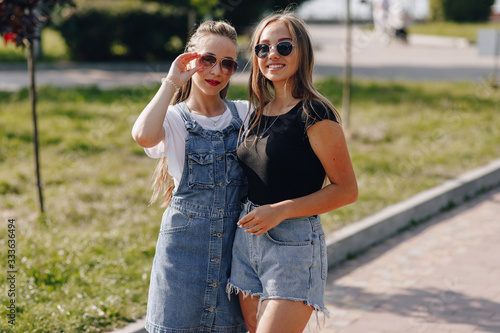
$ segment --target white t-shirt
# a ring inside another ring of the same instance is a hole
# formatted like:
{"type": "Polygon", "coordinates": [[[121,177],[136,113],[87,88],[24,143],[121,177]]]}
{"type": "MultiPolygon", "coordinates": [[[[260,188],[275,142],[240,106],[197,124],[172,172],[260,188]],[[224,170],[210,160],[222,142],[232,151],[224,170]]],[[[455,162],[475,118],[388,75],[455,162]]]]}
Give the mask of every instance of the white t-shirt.
{"type": "MultiPolygon", "coordinates": [[[[167,157],[168,165],[168,170],[174,181],[175,188],[177,188],[183,173],[185,154],[185,140],[188,135],[184,122],[178,110],[169,105],[163,124],[165,132],[165,140],[153,147],[144,149],[147,155],[152,158],[158,158],[167,157]]],[[[217,116],[212,118],[201,115],[191,113],[192,118],[203,128],[207,130],[222,130],[228,126],[232,119],[232,113],[227,105],[226,109],[221,117],[217,116]],[[217,119],[217,123],[214,127],[214,122],[210,119],[217,119]]],[[[240,118],[244,123],[245,128],[247,128],[249,119],[248,113],[249,101],[235,100],[234,102],[240,118]]]]}

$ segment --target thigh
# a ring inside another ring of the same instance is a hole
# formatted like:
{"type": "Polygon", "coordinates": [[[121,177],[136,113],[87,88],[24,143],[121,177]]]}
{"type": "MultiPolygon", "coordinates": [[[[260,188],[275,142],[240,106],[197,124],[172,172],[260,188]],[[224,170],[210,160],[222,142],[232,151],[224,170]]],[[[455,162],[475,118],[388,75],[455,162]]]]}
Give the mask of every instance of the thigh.
{"type": "Polygon", "coordinates": [[[260,311],[260,314],[257,326],[257,333],[302,333],[304,330],[308,322],[313,311],[313,308],[299,301],[295,301],[280,299],[263,300],[260,311]]]}
{"type": "Polygon", "coordinates": [[[258,306],[260,297],[253,297],[249,296],[245,297],[241,291],[238,294],[241,308],[245,322],[250,333],[256,333],[257,319],[258,306]]]}

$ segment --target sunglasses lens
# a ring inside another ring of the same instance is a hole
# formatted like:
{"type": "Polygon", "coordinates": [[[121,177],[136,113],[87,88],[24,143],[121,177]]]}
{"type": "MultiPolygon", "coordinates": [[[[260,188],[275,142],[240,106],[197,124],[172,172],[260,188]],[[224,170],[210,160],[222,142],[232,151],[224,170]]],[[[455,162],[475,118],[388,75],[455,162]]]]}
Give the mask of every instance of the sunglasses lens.
{"type": "Polygon", "coordinates": [[[278,53],[283,56],[287,56],[290,55],[293,49],[293,45],[291,42],[285,41],[283,42],[279,42],[276,46],[278,53]]]}
{"type": "Polygon", "coordinates": [[[237,64],[235,61],[228,59],[223,59],[221,62],[221,66],[224,73],[228,75],[232,75],[236,70],[237,68],[237,64]]]}
{"type": "Polygon", "coordinates": [[[217,60],[214,56],[210,55],[205,55],[200,58],[200,64],[204,69],[213,67],[217,61],[217,60]]]}
{"type": "MultiPolygon", "coordinates": [[[[278,53],[282,56],[286,56],[290,55],[293,49],[293,45],[291,42],[287,41],[283,41],[276,44],[276,49],[278,53]]],[[[255,52],[258,58],[266,58],[269,54],[270,50],[270,46],[266,44],[259,44],[255,46],[255,52]]]]}
{"type": "Polygon", "coordinates": [[[257,44],[255,47],[255,52],[257,57],[261,58],[265,58],[268,56],[269,52],[269,45],[265,44],[257,44]]]}

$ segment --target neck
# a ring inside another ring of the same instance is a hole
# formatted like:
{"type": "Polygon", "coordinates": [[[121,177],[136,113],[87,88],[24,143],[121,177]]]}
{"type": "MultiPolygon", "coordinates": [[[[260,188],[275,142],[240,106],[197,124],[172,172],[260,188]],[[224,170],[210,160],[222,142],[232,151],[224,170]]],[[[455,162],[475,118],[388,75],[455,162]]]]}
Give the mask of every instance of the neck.
{"type": "Polygon", "coordinates": [[[290,79],[277,81],[272,83],[275,93],[275,98],[273,99],[280,100],[285,100],[285,101],[291,98],[292,94],[293,82],[293,78],[288,78],[290,79]]]}
{"type": "Polygon", "coordinates": [[[273,99],[267,104],[264,112],[266,115],[273,116],[279,115],[288,112],[294,104],[295,105],[298,101],[298,99],[295,99],[292,95],[291,89],[283,89],[284,87],[281,89],[275,89],[275,95],[273,99]]]}
{"type": "Polygon", "coordinates": [[[199,95],[191,95],[185,102],[190,108],[192,112],[204,115],[204,116],[211,117],[219,115],[225,111],[225,105],[222,99],[219,95],[210,96],[206,95],[201,96],[199,95]]]}

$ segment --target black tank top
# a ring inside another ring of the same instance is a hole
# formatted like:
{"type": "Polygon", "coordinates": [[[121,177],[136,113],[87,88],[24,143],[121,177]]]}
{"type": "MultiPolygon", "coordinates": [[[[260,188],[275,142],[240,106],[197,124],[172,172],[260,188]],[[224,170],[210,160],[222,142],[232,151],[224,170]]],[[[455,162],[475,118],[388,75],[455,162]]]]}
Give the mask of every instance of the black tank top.
{"type": "Polygon", "coordinates": [[[260,127],[252,130],[245,141],[238,147],[237,154],[241,165],[247,177],[249,185],[248,197],[253,203],[262,205],[305,196],[318,191],[322,187],[326,174],[322,165],[312,149],[307,134],[309,127],[319,121],[326,119],[337,121],[334,113],[318,102],[313,102],[313,111],[304,112],[302,102],[298,102],[288,113],[278,116],[263,116],[260,127]]]}

